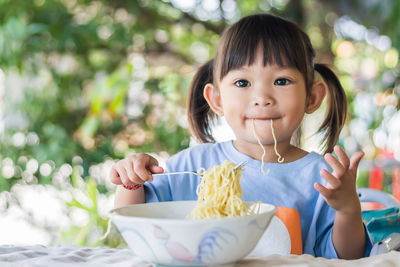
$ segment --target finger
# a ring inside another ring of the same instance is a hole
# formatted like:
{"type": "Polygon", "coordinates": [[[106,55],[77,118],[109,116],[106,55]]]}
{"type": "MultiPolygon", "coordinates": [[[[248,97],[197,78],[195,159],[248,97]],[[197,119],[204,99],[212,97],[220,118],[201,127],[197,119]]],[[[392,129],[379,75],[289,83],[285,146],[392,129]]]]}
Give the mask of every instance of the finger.
{"type": "Polygon", "coordinates": [[[340,187],[341,183],[340,179],[337,178],[329,172],[327,170],[323,169],[324,170],[321,170],[320,174],[328,183],[328,187],[331,189],[336,189],[340,187]]]}
{"type": "Polygon", "coordinates": [[[153,178],[150,171],[146,168],[150,168],[151,165],[158,165],[158,163],[155,159],[153,160],[152,161],[152,157],[140,157],[134,162],[134,166],[133,167],[135,172],[139,177],[141,180],[146,181],[151,181],[154,179],[153,178]]]}
{"type": "Polygon", "coordinates": [[[314,184],[314,188],[326,199],[330,198],[331,192],[328,188],[325,187],[321,184],[317,182],[315,183],[314,184]]]}
{"type": "Polygon", "coordinates": [[[122,165],[123,164],[118,164],[116,167],[116,169],[122,182],[122,184],[127,185],[131,185],[131,182],[127,175],[126,170],[122,165]]]}
{"type": "Polygon", "coordinates": [[[141,177],[135,172],[134,167],[134,162],[135,161],[131,160],[129,162],[129,167],[132,171],[132,174],[131,181],[136,184],[144,184],[145,180],[141,179],[141,177]]]}
{"type": "Polygon", "coordinates": [[[343,166],[346,171],[349,167],[350,163],[349,159],[347,155],[344,151],[340,146],[336,145],[334,148],[334,150],[336,154],[337,155],[340,162],[343,166]]]}
{"type": "Polygon", "coordinates": [[[357,153],[353,154],[350,160],[350,165],[349,169],[352,173],[355,178],[357,174],[357,172],[358,166],[361,160],[364,155],[364,152],[355,152],[357,153]]]}
{"type": "Polygon", "coordinates": [[[115,164],[111,169],[109,175],[109,177],[110,181],[114,184],[122,184],[122,182],[118,173],[115,167],[115,164]]]}
{"type": "Polygon", "coordinates": [[[335,158],[332,154],[328,153],[324,155],[324,157],[328,164],[332,167],[333,171],[332,173],[335,177],[339,178],[342,177],[345,172],[345,170],[343,166],[339,161],[339,160],[335,158]]]}
{"type": "Polygon", "coordinates": [[[132,160],[130,159],[126,159],[124,162],[123,167],[125,168],[127,175],[128,179],[132,181],[133,182],[138,179],[136,179],[135,180],[136,176],[133,170],[132,160]]]}

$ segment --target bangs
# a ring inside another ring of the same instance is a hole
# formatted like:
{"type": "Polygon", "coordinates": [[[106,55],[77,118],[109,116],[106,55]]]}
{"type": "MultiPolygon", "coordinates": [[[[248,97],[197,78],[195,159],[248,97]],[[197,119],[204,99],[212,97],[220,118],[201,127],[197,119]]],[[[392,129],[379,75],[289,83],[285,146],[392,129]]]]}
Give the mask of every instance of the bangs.
{"type": "Polygon", "coordinates": [[[216,70],[220,70],[216,77],[220,80],[230,71],[248,65],[252,65],[255,61],[257,49],[262,49],[263,53],[263,63],[265,67],[268,64],[275,64],[281,67],[290,67],[298,69],[305,77],[306,82],[308,80],[309,72],[308,68],[311,64],[313,53],[308,37],[294,24],[286,20],[267,14],[261,14],[243,18],[241,21],[233,25],[225,32],[222,38],[218,53],[216,70]]]}

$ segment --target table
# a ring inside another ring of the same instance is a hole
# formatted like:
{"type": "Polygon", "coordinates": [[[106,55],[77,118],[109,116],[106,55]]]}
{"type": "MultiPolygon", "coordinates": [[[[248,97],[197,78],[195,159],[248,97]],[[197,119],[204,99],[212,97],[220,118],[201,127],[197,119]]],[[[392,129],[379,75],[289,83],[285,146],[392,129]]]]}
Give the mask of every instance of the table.
{"type": "MultiPolygon", "coordinates": [[[[103,247],[92,248],[90,247],[68,246],[58,246],[48,247],[40,245],[25,246],[3,245],[0,248],[0,266],[5,267],[32,266],[51,267],[55,266],[60,267],[68,266],[103,267],[134,267],[138,266],[143,267],[149,267],[154,266],[150,263],[144,262],[129,249],[119,249],[103,247]]],[[[327,266],[365,266],[369,267],[400,266],[400,252],[392,251],[392,252],[371,257],[348,261],[348,260],[317,258],[310,255],[270,255],[266,257],[258,259],[252,258],[245,258],[238,262],[232,264],[224,265],[224,267],[239,267],[278,266],[296,266],[300,267],[311,266],[320,267],[327,266]]]]}

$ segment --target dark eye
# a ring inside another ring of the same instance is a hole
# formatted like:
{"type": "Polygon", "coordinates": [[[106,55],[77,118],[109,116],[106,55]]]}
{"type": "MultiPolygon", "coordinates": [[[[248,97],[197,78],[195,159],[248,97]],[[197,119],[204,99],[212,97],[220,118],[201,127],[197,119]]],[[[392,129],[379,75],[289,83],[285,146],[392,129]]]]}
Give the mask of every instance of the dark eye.
{"type": "Polygon", "coordinates": [[[280,78],[276,80],[275,79],[274,85],[283,86],[283,85],[287,85],[291,83],[291,81],[285,78],[280,78]]]}
{"type": "Polygon", "coordinates": [[[250,86],[250,82],[246,80],[242,79],[235,82],[235,84],[236,86],[241,87],[246,87],[250,86]]]}

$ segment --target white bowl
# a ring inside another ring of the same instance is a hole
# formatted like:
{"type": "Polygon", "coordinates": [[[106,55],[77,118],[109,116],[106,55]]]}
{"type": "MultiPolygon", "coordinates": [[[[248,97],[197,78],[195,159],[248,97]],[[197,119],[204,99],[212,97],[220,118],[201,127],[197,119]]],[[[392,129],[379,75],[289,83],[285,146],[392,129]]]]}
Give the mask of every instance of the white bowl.
{"type": "MultiPolygon", "coordinates": [[[[273,205],[262,203],[258,214],[212,219],[186,219],[186,216],[191,212],[197,201],[173,201],[167,202],[137,204],[112,210],[112,220],[131,249],[141,258],[147,261],[164,265],[194,266],[222,264],[234,262],[248,255],[255,246],[266,229],[276,211],[273,205]]],[[[245,202],[248,207],[255,202],[245,202]]]]}

